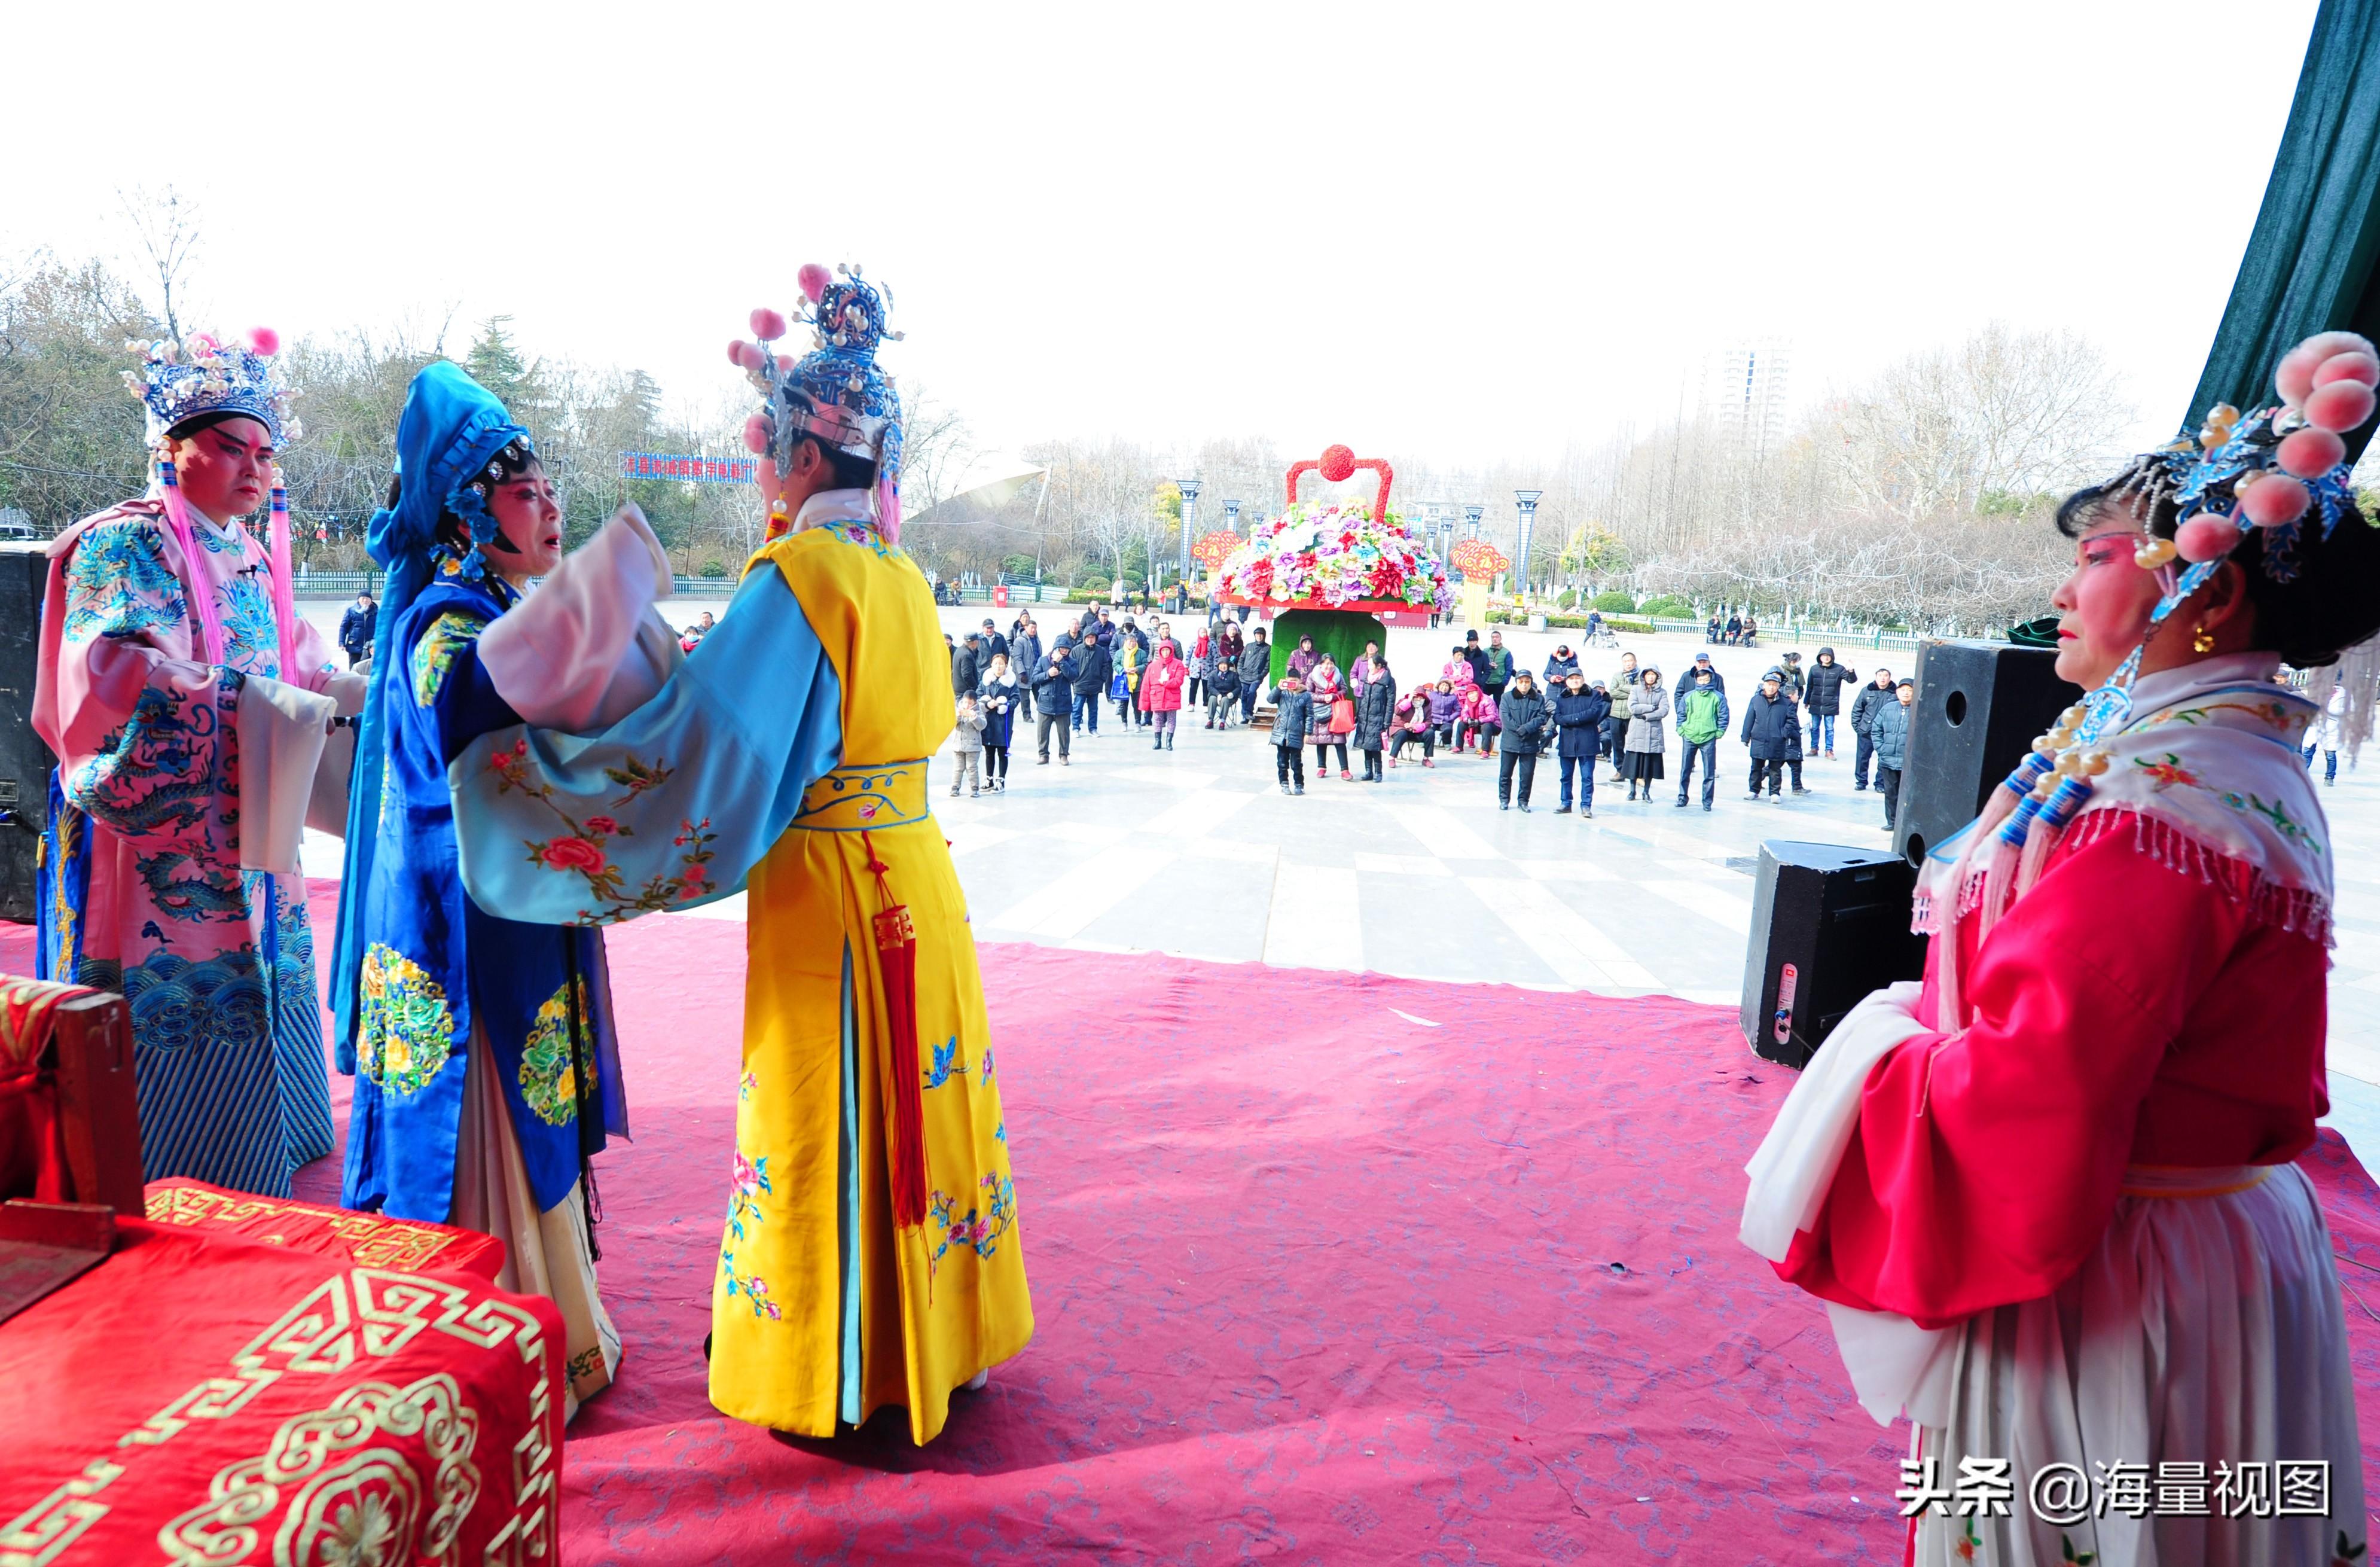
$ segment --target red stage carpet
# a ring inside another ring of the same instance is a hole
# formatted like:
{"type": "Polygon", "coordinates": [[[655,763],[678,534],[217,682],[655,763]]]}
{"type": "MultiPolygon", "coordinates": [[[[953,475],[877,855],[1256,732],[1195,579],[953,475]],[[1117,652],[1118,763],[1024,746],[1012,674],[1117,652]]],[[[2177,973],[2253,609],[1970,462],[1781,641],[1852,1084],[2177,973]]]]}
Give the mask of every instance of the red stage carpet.
{"type": "MultiPolygon", "coordinates": [[[[942,1439],[915,1451],[895,1412],[834,1443],[783,1439],[710,1411],[699,1353],[723,1208],[740,1008],[742,927],[674,917],[615,931],[613,950],[637,1143],[601,1160],[604,1294],[627,1342],[620,1382],[580,1415],[565,1456],[566,1559],[570,1563],[852,1561],[1559,1562],[1654,1559],[1812,1563],[1895,1559],[1902,1533],[1890,1499],[1907,1427],[1879,1428],[1852,1404],[1819,1306],[1781,1286],[1734,1238],[1743,1164],[1789,1080],[1749,1056],[1720,1009],[1004,946],[983,948],[1039,1332],[982,1394],[961,1395],[942,1439]]],[[[2345,1257],[2369,1453],[2380,1456],[2380,1330],[2362,1270],[2380,1268],[2380,1200],[2334,1134],[2308,1157],[2345,1257]]]]}

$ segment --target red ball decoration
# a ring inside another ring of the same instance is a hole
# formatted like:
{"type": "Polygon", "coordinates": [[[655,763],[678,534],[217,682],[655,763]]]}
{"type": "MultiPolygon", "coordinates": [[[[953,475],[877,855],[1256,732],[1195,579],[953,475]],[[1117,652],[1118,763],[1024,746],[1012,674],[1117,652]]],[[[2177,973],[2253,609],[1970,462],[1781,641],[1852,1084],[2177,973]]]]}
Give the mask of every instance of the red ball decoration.
{"type": "Polygon", "coordinates": [[[2358,428],[2372,417],[2376,400],[2374,389],[2358,382],[2341,380],[2316,388],[2306,399],[2302,408],[2309,423],[2322,429],[2342,432],[2358,428]]]}
{"type": "Polygon", "coordinates": [[[820,302],[826,288],[832,281],[832,274],[826,267],[815,262],[802,264],[797,273],[797,285],[806,298],[813,304],[820,302]]]}
{"type": "Polygon", "coordinates": [[[2196,564],[2221,558],[2240,541],[2240,531],[2229,516],[2213,514],[2203,514],[2182,524],[2174,538],[2177,550],[2184,560],[2196,564]]]}
{"type": "Polygon", "coordinates": [[[2306,428],[2285,437],[2278,444],[2277,452],[2277,464],[2283,472],[2302,479],[2316,479],[2328,472],[2345,459],[2345,444],[2339,435],[2326,429],[2306,428]]]}
{"type": "Polygon", "coordinates": [[[1355,459],[1352,449],[1342,444],[1334,444],[1326,448],[1320,457],[1318,468],[1323,478],[1330,482],[1342,482],[1353,475],[1355,466],[1355,459]]]}
{"type": "Polygon", "coordinates": [[[769,419],[763,415],[756,413],[747,418],[744,427],[743,439],[748,450],[759,456],[768,456],[772,430],[769,419]]]}
{"type": "Polygon", "coordinates": [[[2323,361],[2313,373],[2313,384],[2317,388],[2340,380],[2353,381],[2367,386],[2380,385],[2380,359],[2369,354],[2351,351],[2334,355],[2323,361]]]}
{"type": "Polygon", "coordinates": [[[269,358],[274,357],[279,352],[280,341],[276,331],[267,326],[257,326],[249,329],[247,334],[247,342],[251,352],[261,357],[269,358]]]}
{"type": "Polygon", "coordinates": [[[786,320],[781,312],[763,307],[753,310],[749,318],[749,325],[755,336],[764,342],[771,342],[785,335],[787,329],[786,320]]]}
{"type": "Polygon", "coordinates": [[[2292,522],[2304,514],[2311,500],[2305,487],[2296,480],[2279,474],[2269,474],[2262,480],[2240,493],[2240,508],[2255,526],[2270,528],[2292,522]]]}
{"type": "Polygon", "coordinates": [[[730,362],[739,368],[749,370],[755,367],[758,361],[759,351],[755,346],[742,339],[731,341],[727,353],[730,362]]]}

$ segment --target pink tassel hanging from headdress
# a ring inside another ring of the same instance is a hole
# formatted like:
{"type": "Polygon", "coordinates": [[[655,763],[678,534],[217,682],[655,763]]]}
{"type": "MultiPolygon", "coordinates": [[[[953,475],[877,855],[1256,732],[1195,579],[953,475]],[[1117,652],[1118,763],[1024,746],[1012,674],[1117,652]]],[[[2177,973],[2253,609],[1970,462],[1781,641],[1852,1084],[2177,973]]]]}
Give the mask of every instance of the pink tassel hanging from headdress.
{"type": "Polygon", "coordinates": [[[878,529],[887,544],[898,547],[900,538],[902,516],[897,478],[888,473],[880,479],[877,492],[878,529]]]}
{"type": "Polygon", "coordinates": [[[298,623],[295,610],[288,509],[283,478],[277,463],[274,467],[271,503],[270,556],[279,656],[278,677],[285,681],[298,681],[300,674],[296,665],[295,631],[298,623]]]}
{"type": "Polygon", "coordinates": [[[188,584],[202,631],[205,660],[212,667],[224,664],[223,636],[213,592],[199,565],[200,549],[186,499],[181,494],[173,459],[162,456],[157,462],[157,476],[168,526],[181,551],[188,584]]]}

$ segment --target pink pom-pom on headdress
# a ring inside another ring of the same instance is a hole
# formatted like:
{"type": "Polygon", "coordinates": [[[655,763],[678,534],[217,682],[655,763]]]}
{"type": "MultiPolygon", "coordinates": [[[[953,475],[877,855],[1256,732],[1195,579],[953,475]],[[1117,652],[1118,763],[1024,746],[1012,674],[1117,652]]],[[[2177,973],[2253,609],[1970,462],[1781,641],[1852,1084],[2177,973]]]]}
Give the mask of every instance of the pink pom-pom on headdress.
{"type": "Polygon", "coordinates": [[[2304,486],[2295,479],[2280,474],[2268,474],[2239,494],[2239,507],[2255,527],[2278,527],[2295,521],[2305,513],[2311,499],[2304,486]]]}
{"type": "Polygon", "coordinates": [[[763,342],[771,342],[785,335],[788,329],[786,319],[781,312],[765,307],[754,309],[749,317],[749,324],[754,335],[763,342]]]}
{"type": "Polygon", "coordinates": [[[2276,370],[2275,384],[2285,402],[2293,407],[2301,407],[2315,389],[2314,372],[2327,360],[2341,354],[2374,354],[2373,344],[2352,332],[2336,331],[2313,334],[2285,354],[2276,370]]]}
{"type": "Polygon", "coordinates": [[[813,304],[820,302],[832,279],[832,273],[822,264],[812,262],[802,264],[797,273],[797,284],[804,296],[813,304]]]}
{"type": "Polygon", "coordinates": [[[759,456],[769,455],[772,431],[771,423],[764,414],[755,413],[747,418],[743,430],[743,439],[748,450],[759,456]]]}
{"type": "Polygon", "coordinates": [[[2203,514],[2182,524],[2175,537],[2177,550],[2182,558],[2194,564],[2222,558],[2239,542],[2240,531],[2228,516],[2217,514],[2203,514]]]}
{"type": "Polygon", "coordinates": [[[2323,361],[2313,373],[2313,383],[2316,389],[2337,381],[2350,380],[2367,386],[2380,385],[2380,359],[2358,350],[2334,355],[2323,361]]]}
{"type": "Polygon", "coordinates": [[[767,362],[762,350],[755,344],[740,339],[732,343],[729,351],[731,361],[740,368],[753,371],[760,370],[767,362]]]}
{"type": "Polygon", "coordinates": [[[278,354],[281,346],[277,332],[268,326],[254,326],[246,333],[246,342],[250,351],[260,357],[270,358],[278,354]]]}
{"type": "Polygon", "coordinates": [[[2371,418],[2375,406],[2374,389],[2354,381],[2336,381],[2314,389],[2302,405],[2306,420],[2314,427],[2340,432],[2355,430],[2371,418]]]}
{"type": "Polygon", "coordinates": [[[2286,473],[2300,479],[2316,479],[2328,472],[2345,458],[2345,445],[2339,435],[2328,430],[2308,427],[2281,439],[2277,451],[2277,466],[2286,473]]]}
{"type": "Polygon", "coordinates": [[[780,354],[775,357],[776,367],[780,372],[789,372],[795,368],[795,360],[794,356],[780,354]]]}

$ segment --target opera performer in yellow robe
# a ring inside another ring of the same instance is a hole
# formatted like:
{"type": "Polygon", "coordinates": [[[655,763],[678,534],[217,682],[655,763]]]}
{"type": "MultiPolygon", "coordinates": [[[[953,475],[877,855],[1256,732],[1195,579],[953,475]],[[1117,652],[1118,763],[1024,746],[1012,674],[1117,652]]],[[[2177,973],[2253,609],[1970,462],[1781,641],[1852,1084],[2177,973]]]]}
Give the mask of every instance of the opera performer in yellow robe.
{"type": "Polygon", "coordinates": [[[951,1393],[1021,1351],[1033,1330],[998,1074],[964,899],[944,838],[929,812],[927,763],[954,725],[945,650],[927,580],[897,546],[901,403],[875,359],[885,333],[882,298],[854,271],[805,266],[799,274],[818,346],[796,362],[772,353],[785,318],[762,310],[733,353],[768,399],[747,424],[771,522],[725,616],[650,701],[589,735],[519,725],[469,743],[449,768],[462,879],[480,907],[514,921],[603,924],[749,891],[746,1026],[725,1228],[714,1281],[710,1398],[724,1414],[789,1432],[825,1437],[898,1403],[921,1444],[945,1425],[951,1393]]]}

